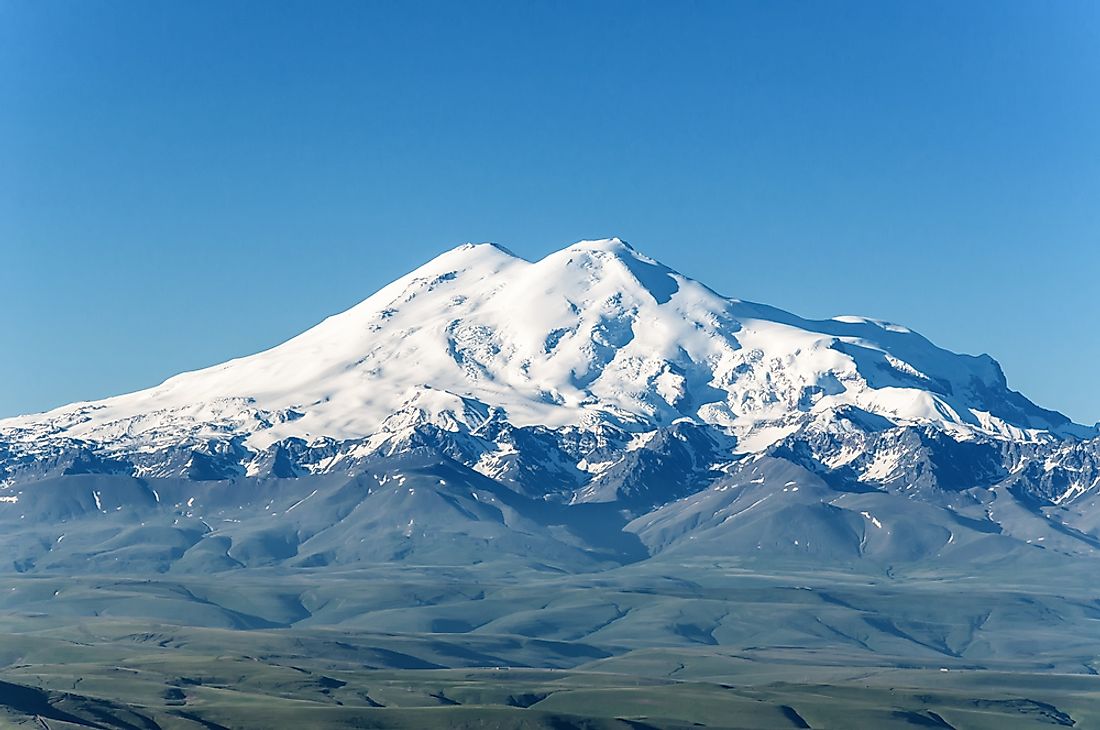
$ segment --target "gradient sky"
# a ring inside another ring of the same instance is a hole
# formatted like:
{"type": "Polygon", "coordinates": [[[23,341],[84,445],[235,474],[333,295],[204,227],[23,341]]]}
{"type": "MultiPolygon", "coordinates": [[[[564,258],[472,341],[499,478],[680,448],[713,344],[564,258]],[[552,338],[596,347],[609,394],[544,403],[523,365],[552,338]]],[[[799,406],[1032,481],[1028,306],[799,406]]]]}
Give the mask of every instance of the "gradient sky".
{"type": "Polygon", "coordinates": [[[580,239],[619,235],[642,251],[730,296],[765,302],[812,317],[860,313],[907,324],[947,348],[999,358],[1013,388],[1084,423],[1100,421],[1100,2],[1043,2],[364,2],[0,0],[0,416],[148,387],[173,374],[266,348],[361,300],[383,284],[459,242],[493,240],[530,259],[580,239]]]}

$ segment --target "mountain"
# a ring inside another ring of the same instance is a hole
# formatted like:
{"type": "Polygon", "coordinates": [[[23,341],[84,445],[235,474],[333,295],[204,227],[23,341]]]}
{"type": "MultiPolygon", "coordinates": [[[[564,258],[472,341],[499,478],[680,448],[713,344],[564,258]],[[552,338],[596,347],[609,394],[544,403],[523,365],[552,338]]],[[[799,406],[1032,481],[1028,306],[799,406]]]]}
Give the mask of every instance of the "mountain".
{"type": "Polygon", "coordinates": [[[582,242],[530,263],[494,245],[469,245],[447,252],[350,309],[271,350],[172,378],[148,390],[0,422],[0,725],[131,728],[405,727],[626,728],[1034,728],[1095,726],[1100,695],[1095,578],[1100,552],[1100,436],[1011,390],[994,359],[950,353],[902,326],[856,317],[811,321],[768,306],[728,299],[613,239],[582,242]]]}
{"type": "Polygon", "coordinates": [[[494,244],[461,245],[392,283],[352,308],[267,351],[174,377],[148,390],[0,421],[0,523],[41,533],[37,542],[13,544],[13,566],[74,565],[114,539],[141,566],[227,568],[277,562],[311,565],[409,557],[458,562],[510,554],[570,569],[679,551],[804,556],[808,551],[830,561],[991,560],[1023,550],[1092,555],[1100,545],[1100,441],[1095,428],[1083,427],[1011,390],[992,357],[954,354],[902,326],[857,316],[811,321],[769,306],[726,298],[614,239],[580,242],[531,263],[494,244]],[[104,531],[73,554],[58,546],[57,520],[95,518],[104,531]],[[165,509],[178,522],[154,538],[132,525],[149,522],[165,509]],[[135,556],[149,539],[169,541],[162,553],[135,556]],[[467,546],[448,555],[444,533],[467,546]]]}

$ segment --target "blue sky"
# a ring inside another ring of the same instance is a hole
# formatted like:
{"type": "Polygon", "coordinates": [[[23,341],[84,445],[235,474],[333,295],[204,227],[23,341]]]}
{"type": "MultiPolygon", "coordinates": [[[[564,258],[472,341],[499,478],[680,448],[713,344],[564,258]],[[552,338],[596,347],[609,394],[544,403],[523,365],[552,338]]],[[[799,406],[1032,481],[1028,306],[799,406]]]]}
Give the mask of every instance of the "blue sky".
{"type": "Polygon", "coordinates": [[[364,298],[383,284],[455,244],[492,239],[531,259],[579,239],[614,236],[727,294],[819,317],[858,313],[905,323],[952,350],[989,353],[1001,361],[1013,388],[1084,423],[1100,421],[1098,277],[1100,254],[1100,4],[1093,2],[442,2],[0,1],[0,416],[151,386],[172,374],[269,347],[364,298]]]}

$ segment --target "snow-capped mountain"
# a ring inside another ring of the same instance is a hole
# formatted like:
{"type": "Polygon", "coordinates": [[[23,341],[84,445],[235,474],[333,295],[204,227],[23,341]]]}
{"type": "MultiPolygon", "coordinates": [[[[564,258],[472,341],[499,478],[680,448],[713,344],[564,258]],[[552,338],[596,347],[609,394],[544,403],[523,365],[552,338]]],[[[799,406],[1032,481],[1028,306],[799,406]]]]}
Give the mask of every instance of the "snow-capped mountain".
{"type": "Polygon", "coordinates": [[[967,490],[1006,485],[1044,505],[1065,504],[1095,493],[1100,483],[1100,451],[1094,430],[1037,406],[1010,388],[993,358],[950,353],[905,327],[858,316],[810,321],[772,307],[727,298],[640,253],[618,239],[579,242],[532,263],[492,244],[461,245],[392,283],[352,308],[267,351],[171,378],[155,388],[99,401],[76,403],[49,412],[0,420],[0,480],[10,494],[45,476],[107,474],[199,480],[361,473],[378,459],[425,452],[455,461],[526,496],[563,503],[616,502],[637,514],[698,491],[763,454],[798,465],[834,485],[899,492],[944,504],[967,490]]]}

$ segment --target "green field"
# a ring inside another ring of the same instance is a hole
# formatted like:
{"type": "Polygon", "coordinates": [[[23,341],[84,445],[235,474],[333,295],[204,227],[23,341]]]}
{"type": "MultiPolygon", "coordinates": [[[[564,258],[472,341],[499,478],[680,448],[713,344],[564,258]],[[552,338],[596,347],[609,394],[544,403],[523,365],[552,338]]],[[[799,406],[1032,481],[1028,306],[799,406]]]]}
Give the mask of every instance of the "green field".
{"type": "Polygon", "coordinates": [[[466,568],[390,565],[366,570],[269,572],[255,570],[210,577],[6,576],[0,606],[0,726],[138,728],[400,727],[405,728],[921,728],[1100,728],[1100,605],[1088,581],[1047,575],[1042,593],[1034,590],[1036,576],[931,577],[750,569],[736,564],[648,562],[579,576],[493,564],[466,568]]]}

